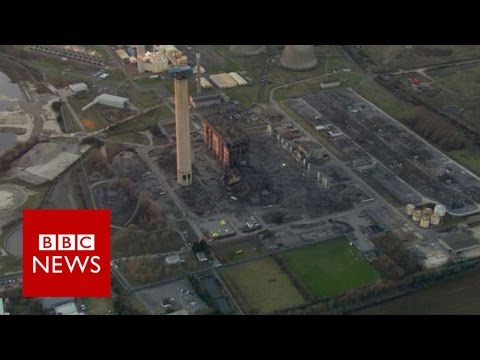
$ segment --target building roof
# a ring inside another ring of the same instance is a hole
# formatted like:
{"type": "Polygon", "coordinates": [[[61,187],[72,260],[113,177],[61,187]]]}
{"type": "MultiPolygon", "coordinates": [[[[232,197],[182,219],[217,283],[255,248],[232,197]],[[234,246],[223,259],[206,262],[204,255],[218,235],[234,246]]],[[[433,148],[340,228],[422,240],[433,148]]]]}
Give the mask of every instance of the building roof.
{"type": "Polygon", "coordinates": [[[96,100],[101,100],[112,101],[122,103],[129,100],[128,98],[121,97],[109,94],[102,94],[98,96],[97,96],[96,100]]]}
{"type": "Polygon", "coordinates": [[[77,83],[69,85],[70,89],[76,92],[83,91],[88,89],[88,87],[86,83],[80,82],[82,83],[77,83]]]}
{"type": "Polygon", "coordinates": [[[168,255],[166,258],[167,265],[168,264],[176,264],[180,262],[181,261],[181,257],[177,254],[173,254],[175,255],[168,255]]]}
{"type": "Polygon", "coordinates": [[[0,300],[0,315],[4,315],[5,314],[4,311],[3,299],[1,297],[0,300]]]}
{"type": "Polygon", "coordinates": [[[218,93],[214,92],[212,93],[204,94],[195,96],[191,96],[192,101],[199,102],[206,101],[214,99],[219,99],[220,97],[220,95],[218,93]]]}
{"type": "Polygon", "coordinates": [[[78,310],[74,302],[73,301],[62,305],[55,307],[55,314],[60,315],[79,315],[78,310]]]}
{"type": "Polygon", "coordinates": [[[480,246],[480,241],[474,238],[469,234],[452,234],[441,239],[450,249],[456,252],[461,252],[475,247],[480,246]]]}
{"type": "Polygon", "coordinates": [[[198,252],[197,251],[196,256],[200,262],[208,260],[207,256],[206,256],[205,252],[201,251],[202,252],[198,252]]]}
{"type": "Polygon", "coordinates": [[[70,302],[71,302],[75,299],[72,297],[65,297],[63,298],[41,298],[40,303],[41,301],[42,308],[48,310],[54,307],[70,302]]]}

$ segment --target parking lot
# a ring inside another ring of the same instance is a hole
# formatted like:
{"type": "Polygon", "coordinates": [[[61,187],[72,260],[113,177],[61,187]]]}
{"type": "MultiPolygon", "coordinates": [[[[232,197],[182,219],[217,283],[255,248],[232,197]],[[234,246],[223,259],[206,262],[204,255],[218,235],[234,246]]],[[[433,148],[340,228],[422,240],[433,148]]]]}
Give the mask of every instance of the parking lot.
{"type": "Polygon", "coordinates": [[[196,294],[187,278],[181,280],[175,281],[145,289],[138,291],[139,296],[141,297],[154,314],[166,314],[168,310],[169,312],[183,309],[187,310],[190,314],[194,314],[200,312],[208,310],[208,307],[196,294]],[[171,304],[165,306],[165,303],[171,304]]]}

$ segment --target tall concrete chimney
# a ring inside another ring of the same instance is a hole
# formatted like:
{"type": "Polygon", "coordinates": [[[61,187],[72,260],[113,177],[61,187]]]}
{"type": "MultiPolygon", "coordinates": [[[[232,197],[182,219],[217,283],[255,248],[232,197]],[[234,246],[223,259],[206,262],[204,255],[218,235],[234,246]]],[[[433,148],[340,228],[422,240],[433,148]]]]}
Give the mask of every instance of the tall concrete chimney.
{"type": "Polygon", "coordinates": [[[144,66],[143,68],[144,61],[145,49],[145,45],[137,45],[136,49],[137,51],[137,66],[138,72],[139,74],[144,73],[144,66]]]}
{"type": "Polygon", "coordinates": [[[170,75],[174,78],[175,104],[176,135],[177,167],[177,183],[183,186],[188,186],[192,184],[192,159],[190,133],[189,98],[188,79],[193,73],[192,69],[189,65],[181,64],[183,65],[172,66],[169,70],[170,75]]]}

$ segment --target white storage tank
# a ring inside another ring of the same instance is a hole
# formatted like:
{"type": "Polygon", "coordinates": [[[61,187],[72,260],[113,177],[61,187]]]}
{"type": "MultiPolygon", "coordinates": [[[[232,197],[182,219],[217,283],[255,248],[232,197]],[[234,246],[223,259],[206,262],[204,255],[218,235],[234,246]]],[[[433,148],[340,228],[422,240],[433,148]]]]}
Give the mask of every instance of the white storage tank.
{"type": "Polygon", "coordinates": [[[430,218],[430,224],[433,225],[439,225],[440,221],[440,216],[437,214],[433,213],[430,218]]]}
{"type": "Polygon", "coordinates": [[[430,224],[429,218],[422,217],[420,221],[420,227],[424,228],[428,228],[429,226],[429,222],[430,224]]]}
{"type": "Polygon", "coordinates": [[[434,209],[434,213],[442,217],[446,215],[446,206],[442,204],[437,204],[434,209]]]}
{"type": "Polygon", "coordinates": [[[414,220],[412,221],[419,222],[421,220],[422,214],[422,210],[418,209],[416,210],[414,210],[412,219],[414,220]]]}
{"type": "Polygon", "coordinates": [[[407,216],[412,216],[415,209],[415,205],[411,204],[407,204],[406,207],[406,212],[407,216]]]}

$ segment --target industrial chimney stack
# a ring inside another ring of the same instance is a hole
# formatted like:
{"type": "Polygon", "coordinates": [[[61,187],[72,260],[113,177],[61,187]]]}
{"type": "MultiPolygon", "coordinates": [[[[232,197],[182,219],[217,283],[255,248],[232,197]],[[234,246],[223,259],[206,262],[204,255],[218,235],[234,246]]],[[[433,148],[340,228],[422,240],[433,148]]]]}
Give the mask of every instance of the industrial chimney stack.
{"type": "Polygon", "coordinates": [[[183,186],[188,186],[192,184],[192,159],[190,133],[189,99],[188,84],[188,78],[193,75],[193,69],[189,66],[185,64],[179,64],[169,67],[169,75],[174,78],[175,104],[176,135],[177,165],[177,183],[183,186]]]}
{"type": "Polygon", "coordinates": [[[145,50],[145,45],[137,45],[137,66],[138,72],[139,74],[144,73],[144,65],[143,67],[144,62],[145,50]]]}
{"type": "Polygon", "coordinates": [[[197,90],[197,95],[201,94],[201,54],[202,53],[198,52],[196,54],[196,66],[197,72],[196,76],[197,90]]]}

